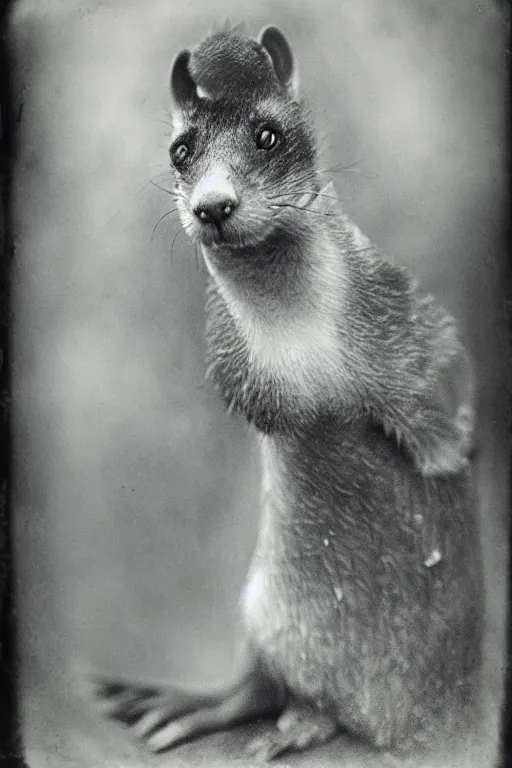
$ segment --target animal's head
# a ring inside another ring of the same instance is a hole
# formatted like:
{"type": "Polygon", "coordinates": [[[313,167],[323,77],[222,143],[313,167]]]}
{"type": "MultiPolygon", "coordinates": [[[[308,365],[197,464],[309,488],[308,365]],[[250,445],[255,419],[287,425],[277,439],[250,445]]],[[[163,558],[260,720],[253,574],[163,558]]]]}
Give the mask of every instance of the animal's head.
{"type": "Polygon", "coordinates": [[[176,175],[179,212],[184,227],[193,239],[206,245],[236,248],[256,245],[278,231],[301,230],[301,204],[313,194],[316,181],[316,150],[313,132],[307,115],[299,99],[299,80],[296,60],[287,39],[278,28],[271,26],[263,29],[257,39],[249,39],[236,30],[219,32],[204,40],[195,51],[183,50],[175,59],[170,70],[170,88],[172,97],[174,132],[170,148],[170,159],[176,175]]]}

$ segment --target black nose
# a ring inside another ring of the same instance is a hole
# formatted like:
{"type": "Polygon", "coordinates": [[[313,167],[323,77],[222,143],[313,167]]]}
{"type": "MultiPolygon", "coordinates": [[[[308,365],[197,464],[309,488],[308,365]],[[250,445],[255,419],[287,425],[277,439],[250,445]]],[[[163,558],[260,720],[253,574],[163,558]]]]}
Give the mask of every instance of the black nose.
{"type": "Polygon", "coordinates": [[[208,199],[204,199],[194,207],[194,213],[199,220],[205,223],[213,223],[219,228],[223,222],[230,217],[237,206],[237,201],[232,197],[213,198],[208,199]]]}

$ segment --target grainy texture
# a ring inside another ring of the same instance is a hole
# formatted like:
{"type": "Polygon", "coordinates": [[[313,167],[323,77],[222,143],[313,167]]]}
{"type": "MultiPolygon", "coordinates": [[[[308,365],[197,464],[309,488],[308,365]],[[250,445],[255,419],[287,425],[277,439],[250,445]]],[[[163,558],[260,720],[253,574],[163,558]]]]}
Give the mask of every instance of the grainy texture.
{"type": "MultiPolygon", "coordinates": [[[[330,136],[325,167],[364,159],[357,172],[340,173],[337,187],[351,215],[373,239],[419,274],[426,287],[462,321],[480,372],[480,482],[488,595],[486,674],[490,740],[477,753],[459,755],[458,765],[490,766],[501,678],[508,471],[501,222],[504,188],[502,177],[502,19],[492,4],[442,3],[321,2],[309,5],[241,6],[220,5],[211,10],[197,0],[178,6],[165,0],[141,3],[18,0],[14,29],[16,110],[23,104],[15,192],[17,251],[15,269],[15,516],[24,668],[24,736],[31,766],[206,765],[252,764],[240,757],[249,731],[217,736],[147,762],[116,732],[98,721],[74,694],[72,668],[76,656],[111,674],[130,668],[134,676],[214,682],[230,677],[237,599],[257,530],[258,466],[241,425],[224,417],[221,404],[203,384],[203,278],[182,233],[171,247],[177,228],[170,215],[150,237],[157,218],[171,209],[166,195],[145,181],[165,169],[164,125],[149,117],[166,118],[166,71],[174,53],[208,32],[215,17],[246,18],[252,31],[271,21],[284,27],[297,49],[303,77],[324,136],[330,136]]],[[[282,764],[329,766],[370,766],[371,754],[343,739],[316,754],[285,760],[282,764]]]]}

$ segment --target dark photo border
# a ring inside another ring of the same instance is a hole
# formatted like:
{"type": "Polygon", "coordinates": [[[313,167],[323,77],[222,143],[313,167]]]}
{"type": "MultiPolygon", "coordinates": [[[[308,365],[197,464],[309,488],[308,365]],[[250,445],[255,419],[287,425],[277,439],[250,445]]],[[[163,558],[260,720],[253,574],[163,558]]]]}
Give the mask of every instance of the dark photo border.
{"type": "MultiPolygon", "coordinates": [[[[9,518],[10,508],[11,431],[10,412],[11,389],[10,370],[10,323],[11,311],[9,291],[15,244],[12,228],[11,203],[11,175],[16,152],[16,128],[20,115],[13,114],[14,101],[9,36],[9,19],[17,0],[0,0],[0,172],[1,192],[0,215],[0,477],[0,615],[1,619],[0,638],[0,767],[25,768],[26,764],[22,755],[19,721],[18,680],[18,662],[16,650],[16,618],[9,518]]],[[[507,167],[508,184],[512,176],[512,157],[510,150],[512,131],[510,124],[511,113],[512,73],[511,0],[482,0],[482,2],[493,2],[500,6],[507,24],[509,41],[504,56],[504,65],[508,72],[507,109],[506,139],[508,144],[507,167]]],[[[508,620],[508,666],[506,678],[506,701],[502,730],[502,765],[512,765],[512,665],[510,659],[512,648],[512,625],[508,620]]],[[[504,225],[506,236],[505,248],[510,252],[512,209],[509,185],[509,198],[505,209],[509,219],[504,225]]],[[[509,269],[507,311],[508,309],[510,350],[512,353],[512,289],[509,269]]],[[[509,419],[512,412],[512,387],[509,393],[509,419]]],[[[509,597],[512,592],[512,574],[509,567],[509,597]]],[[[512,444],[512,422],[509,426],[512,444]]],[[[512,534],[509,545],[512,551],[512,534]]],[[[512,487],[512,465],[511,461],[511,483],[512,487]]]]}
{"type": "Polygon", "coordinates": [[[12,89],[9,47],[9,17],[15,3],[10,0],[0,0],[0,177],[1,187],[0,222],[0,464],[0,614],[1,618],[0,641],[0,763],[2,767],[22,768],[26,765],[22,756],[19,722],[18,693],[18,661],[16,651],[16,634],[14,586],[11,552],[9,503],[10,489],[11,447],[10,414],[11,387],[10,374],[10,280],[14,243],[11,221],[11,182],[12,164],[15,154],[15,120],[11,110],[12,104],[12,89]]]}

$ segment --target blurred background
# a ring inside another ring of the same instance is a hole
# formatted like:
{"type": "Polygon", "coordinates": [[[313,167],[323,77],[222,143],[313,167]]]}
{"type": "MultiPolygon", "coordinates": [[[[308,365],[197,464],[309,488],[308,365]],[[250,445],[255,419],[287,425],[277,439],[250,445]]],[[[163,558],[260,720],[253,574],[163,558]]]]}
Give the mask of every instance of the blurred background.
{"type": "MultiPolygon", "coordinates": [[[[282,26],[298,56],[305,95],[317,119],[324,168],[330,168],[340,198],[361,229],[399,262],[407,265],[459,320],[476,363],[479,382],[480,451],[478,465],[487,586],[486,707],[490,734],[476,765],[491,765],[502,676],[508,515],[507,379],[504,137],[506,29],[503,14],[491,0],[315,0],[300,2],[165,0],[17,0],[11,28],[18,138],[14,188],[15,270],[13,300],[14,536],[23,674],[24,739],[30,766],[142,766],[143,759],[90,713],[77,692],[76,668],[84,664],[104,672],[206,687],[227,681],[233,674],[238,597],[254,543],[258,521],[258,454],[244,423],[228,417],[203,377],[204,270],[173,212],[156,224],[173,206],[172,198],[149,181],[170,188],[166,143],[170,131],[166,80],[170,60],[179,50],[200,40],[216,22],[244,20],[251,35],[270,22],[282,26]]],[[[237,742],[216,738],[161,758],[164,765],[227,765],[237,742]]],[[[325,765],[339,765],[339,754],[324,749],[325,765]]],[[[371,764],[354,752],[346,766],[371,764]]],[[[296,764],[321,765],[317,757],[303,756],[296,764]]]]}

